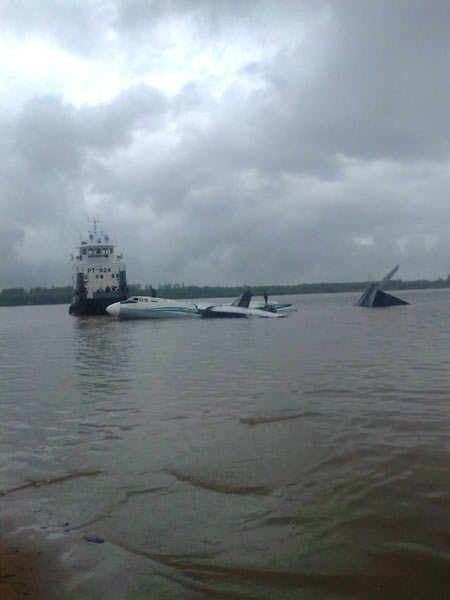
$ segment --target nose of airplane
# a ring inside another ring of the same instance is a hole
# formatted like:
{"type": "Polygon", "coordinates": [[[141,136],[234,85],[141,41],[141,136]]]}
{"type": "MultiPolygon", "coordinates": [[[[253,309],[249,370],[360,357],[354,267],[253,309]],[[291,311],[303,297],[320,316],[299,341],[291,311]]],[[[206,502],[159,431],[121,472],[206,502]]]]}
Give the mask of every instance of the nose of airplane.
{"type": "Polygon", "coordinates": [[[120,313],[120,302],[116,302],[106,307],[106,311],[111,315],[117,317],[119,317],[120,313]]]}

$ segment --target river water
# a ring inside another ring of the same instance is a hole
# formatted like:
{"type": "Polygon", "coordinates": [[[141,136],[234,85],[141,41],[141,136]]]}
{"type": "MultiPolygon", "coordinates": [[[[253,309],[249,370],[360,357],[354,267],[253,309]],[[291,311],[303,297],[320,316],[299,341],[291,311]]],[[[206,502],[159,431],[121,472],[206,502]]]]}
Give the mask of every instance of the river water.
{"type": "Polygon", "coordinates": [[[66,573],[61,591],[48,590],[48,598],[163,599],[243,598],[260,599],[407,599],[442,600],[450,594],[449,426],[450,414],[450,290],[399,292],[412,305],[375,310],[352,306],[358,294],[290,296],[299,309],[285,319],[207,320],[121,322],[110,317],[70,317],[66,306],[0,308],[0,522],[11,531],[39,533],[42,545],[57,542],[66,573]]]}

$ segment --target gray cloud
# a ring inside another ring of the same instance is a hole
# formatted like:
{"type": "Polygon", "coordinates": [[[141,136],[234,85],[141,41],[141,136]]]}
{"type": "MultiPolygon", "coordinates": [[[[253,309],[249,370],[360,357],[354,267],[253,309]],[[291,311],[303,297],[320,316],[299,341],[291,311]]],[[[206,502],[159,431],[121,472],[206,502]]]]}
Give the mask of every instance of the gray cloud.
{"type": "Polygon", "coordinates": [[[0,286],[70,283],[69,256],[90,215],[100,214],[106,228],[116,236],[125,255],[130,281],[213,284],[356,280],[381,275],[399,261],[403,278],[447,277],[450,244],[448,203],[450,122],[447,108],[450,98],[448,71],[450,6],[438,1],[428,8],[418,1],[362,2],[211,3],[207,2],[122,2],[106,1],[78,4],[55,2],[3,3],[0,12],[8,40],[25,41],[37,36],[92,64],[93,70],[121,81],[111,98],[82,103],[71,98],[67,86],[70,74],[60,79],[60,94],[46,92],[37,81],[19,80],[17,90],[29,87],[27,95],[8,96],[9,110],[0,121],[2,250],[5,258],[0,267],[0,286]],[[163,89],[159,78],[172,75],[178,79],[186,78],[178,91],[163,89]]]}
{"type": "Polygon", "coordinates": [[[116,10],[115,3],[102,0],[94,0],[88,3],[81,0],[72,0],[68,3],[64,0],[29,0],[23,3],[12,0],[4,0],[0,6],[0,29],[6,34],[25,41],[30,37],[43,38],[61,46],[74,53],[89,56],[103,50],[103,45],[108,43],[108,34],[110,23],[115,18],[116,10]]]}

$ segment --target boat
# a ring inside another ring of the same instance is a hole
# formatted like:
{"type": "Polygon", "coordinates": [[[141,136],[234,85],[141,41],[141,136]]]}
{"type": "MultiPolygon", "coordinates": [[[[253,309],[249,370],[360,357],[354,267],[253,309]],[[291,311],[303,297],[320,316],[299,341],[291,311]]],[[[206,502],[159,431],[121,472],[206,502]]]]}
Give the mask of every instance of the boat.
{"type": "Polygon", "coordinates": [[[99,219],[95,217],[92,221],[92,227],[88,232],[87,238],[81,238],[75,256],[72,255],[72,270],[74,294],[69,309],[70,315],[79,315],[106,314],[106,310],[109,305],[124,300],[128,297],[128,292],[125,267],[122,254],[115,254],[115,244],[107,234],[99,228],[99,219]]]}
{"type": "Polygon", "coordinates": [[[244,318],[248,317],[277,318],[285,316],[275,312],[249,308],[251,293],[246,291],[230,304],[195,303],[186,301],[180,301],[162,298],[157,298],[155,292],[150,296],[134,296],[122,301],[109,305],[106,310],[110,315],[122,319],[150,319],[195,317],[210,318],[244,318]]]}
{"type": "Polygon", "coordinates": [[[111,315],[123,319],[150,319],[173,318],[199,317],[203,316],[194,303],[173,300],[151,296],[133,296],[125,300],[109,305],[105,310],[111,315]]]}
{"type": "Polygon", "coordinates": [[[355,304],[356,306],[367,307],[387,307],[399,305],[409,305],[409,302],[403,300],[383,291],[384,288],[391,279],[393,275],[397,272],[399,265],[396,265],[381,281],[370,284],[359,299],[355,304]]]}

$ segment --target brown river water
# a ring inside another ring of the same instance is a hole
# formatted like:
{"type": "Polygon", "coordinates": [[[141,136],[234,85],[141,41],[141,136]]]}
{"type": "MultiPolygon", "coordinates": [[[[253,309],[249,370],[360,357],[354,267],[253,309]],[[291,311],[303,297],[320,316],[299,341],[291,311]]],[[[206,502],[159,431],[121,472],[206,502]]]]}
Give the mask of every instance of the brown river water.
{"type": "MultiPolygon", "coordinates": [[[[450,597],[450,290],[398,292],[412,305],[382,309],[366,309],[352,306],[359,294],[306,295],[288,297],[299,309],[285,319],[207,320],[121,322],[110,317],[70,317],[66,306],[0,308],[0,544],[11,549],[11,543],[29,544],[51,558],[38,577],[45,579],[43,599],[301,599],[443,600],[450,597]]],[[[8,600],[15,580],[0,564],[0,598],[8,600]]]]}

